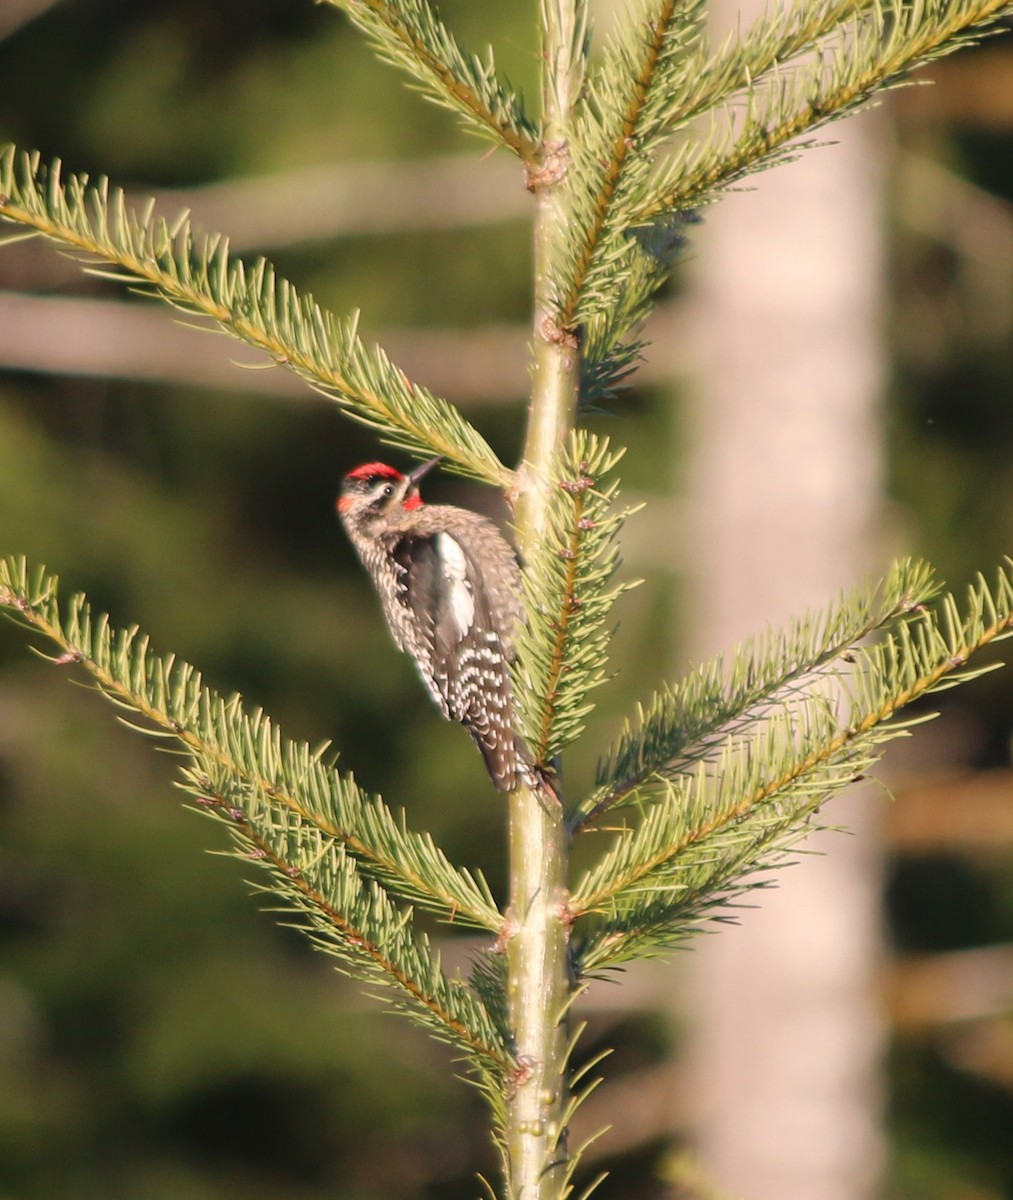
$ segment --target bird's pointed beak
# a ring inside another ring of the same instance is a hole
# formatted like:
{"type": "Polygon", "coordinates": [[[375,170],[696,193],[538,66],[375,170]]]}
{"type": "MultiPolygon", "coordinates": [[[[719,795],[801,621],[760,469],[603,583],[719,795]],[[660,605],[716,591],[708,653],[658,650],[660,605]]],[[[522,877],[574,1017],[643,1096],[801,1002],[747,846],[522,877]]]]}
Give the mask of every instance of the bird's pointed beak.
{"type": "Polygon", "coordinates": [[[417,486],[420,480],[423,478],[443,460],[443,456],[441,455],[421,464],[408,473],[408,477],[411,481],[413,486],[417,486]]]}

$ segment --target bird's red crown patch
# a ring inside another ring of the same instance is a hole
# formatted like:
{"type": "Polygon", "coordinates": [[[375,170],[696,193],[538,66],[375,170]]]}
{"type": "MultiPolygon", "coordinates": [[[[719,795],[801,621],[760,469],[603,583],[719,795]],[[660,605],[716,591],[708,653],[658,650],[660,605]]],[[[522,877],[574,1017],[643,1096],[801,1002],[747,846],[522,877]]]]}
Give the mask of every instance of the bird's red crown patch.
{"type": "Polygon", "coordinates": [[[385,478],[399,480],[403,477],[402,473],[387,464],[379,462],[374,462],[360,465],[347,473],[345,478],[364,480],[376,478],[385,478]]]}

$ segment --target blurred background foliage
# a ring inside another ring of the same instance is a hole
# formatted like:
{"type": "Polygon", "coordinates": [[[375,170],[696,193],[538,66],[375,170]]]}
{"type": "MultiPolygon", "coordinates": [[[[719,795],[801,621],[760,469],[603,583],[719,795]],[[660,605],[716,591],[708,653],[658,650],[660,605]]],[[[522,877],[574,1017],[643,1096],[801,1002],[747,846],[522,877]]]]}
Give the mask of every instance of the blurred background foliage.
{"type": "MultiPolygon", "coordinates": [[[[220,846],[217,831],[172,802],[172,761],[115,724],[107,707],[26,655],[21,632],[0,628],[0,1194],[27,1200],[280,1198],[474,1196],[474,1172],[493,1170],[480,1103],[423,1035],[392,1021],[251,903],[241,864],[201,853],[220,846]]],[[[466,736],[436,718],[406,658],[393,653],[373,598],[334,521],[333,498],[342,471],[387,452],[308,391],[238,371],[199,387],[186,361],[210,340],[32,242],[0,250],[0,291],[122,302],[150,309],[181,370],[150,378],[47,371],[12,362],[0,375],[0,549],[44,562],[123,624],[138,621],[158,646],[198,664],[212,685],[268,709],[290,736],[340,746],[343,765],[431,830],[454,859],[482,869],[501,890],[502,818],[466,736]]],[[[373,59],[335,10],[298,0],[19,0],[0,21],[0,141],[12,140],[144,194],[201,188],[220,181],[446,154],[485,154],[373,59]]],[[[899,93],[888,105],[894,160],[889,212],[894,379],[887,402],[892,498],[907,548],[927,554],[953,584],[1013,548],[1013,85],[1013,45],[1006,39],[937,66],[937,87],[899,93]]],[[[250,246],[340,314],[361,305],[365,332],[382,336],[410,372],[467,404],[469,333],[517,350],[468,410],[507,462],[516,458],[524,410],[523,328],[528,316],[529,254],[520,180],[514,214],[456,229],[421,229],[250,246]],[[410,329],[440,334],[435,357],[412,360],[410,329]]],[[[991,1071],[975,1071],[949,1041],[898,1034],[892,1057],[894,1160],[890,1196],[971,1200],[1013,1195],[1013,1054],[1008,990],[991,1071]]],[[[1013,880],[1008,844],[987,855],[935,851],[897,856],[887,900],[899,950],[965,949],[1011,940],[1013,880]]],[[[659,662],[681,660],[669,642],[679,569],[677,549],[647,532],[626,555],[648,584],[626,599],[615,659],[623,674],[602,693],[588,747],[655,682],[659,662]]],[[[641,498],[679,484],[679,389],[651,373],[599,424],[631,449],[623,469],[630,495],[641,498]]],[[[447,0],[440,7],[467,47],[494,42],[503,69],[530,97],[536,88],[535,1],[499,5],[447,0]]],[[[1013,699],[1007,676],[993,676],[959,694],[960,767],[1007,767],[1013,699]]],[[[589,1049],[607,1036],[613,1080],[670,1054],[675,1033],[650,1013],[592,1016],[589,1049]]],[[[651,1141],[613,1163],[612,1195],[663,1195],[666,1146],[651,1141]]],[[[494,499],[440,479],[430,491],[480,508],[494,499]]],[[[571,768],[578,786],[594,765],[590,748],[571,768]]],[[[186,193],[202,226],[200,190],[186,193]]]]}

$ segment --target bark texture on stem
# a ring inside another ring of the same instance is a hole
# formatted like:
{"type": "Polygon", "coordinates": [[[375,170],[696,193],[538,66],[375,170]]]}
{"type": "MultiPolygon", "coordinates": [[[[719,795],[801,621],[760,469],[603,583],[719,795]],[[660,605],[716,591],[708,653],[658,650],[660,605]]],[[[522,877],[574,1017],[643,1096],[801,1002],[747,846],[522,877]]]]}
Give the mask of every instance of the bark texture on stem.
{"type": "MultiPolygon", "coordinates": [[[[508,997],[510,1020],[520,1067],[507,1102],[507,1192],[510,1200],[560,1200],[567,1185],[569,1164],[564,1123],[567,1105],[567,1011],[570,999],[568,897],[568,838],[561,804],[546,791],[521,786],[510,796],[510,904],[508,918],[508,997]]],[[[553,252],[566,228],[567,214],[560,184],[567,170],[570,111],[581,71],[578,0],[545,0],[543,7],[543,91],[544,137],[537,163],[527,179],[536,201],[535,235],[534,366],[528,429],[516,498],[516,532],[521,559],[544,531],[550,463],[576,421],[580,353],[572,332],[558,329],[550,287],[553,252]]]]}

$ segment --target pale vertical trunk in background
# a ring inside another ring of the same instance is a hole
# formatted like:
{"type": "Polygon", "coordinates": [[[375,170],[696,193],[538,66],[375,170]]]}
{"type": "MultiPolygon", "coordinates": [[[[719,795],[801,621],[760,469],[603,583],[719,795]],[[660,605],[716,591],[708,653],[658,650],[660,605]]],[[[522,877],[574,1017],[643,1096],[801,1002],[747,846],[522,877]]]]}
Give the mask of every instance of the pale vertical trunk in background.
{"type": "MultiPolygon", "coordinates": [[[[879,399],[884,378],[881,344],[881,200],[874,117],[830,127],[835,146],[807,152],[801,161],[752,178],[753,192],[731,195],[710,212],[694,243],[694,276],[701,323],[701,371],[691,398],[690,631],[681,644],[697,660],[810,606],[824,607],[838,589],[885,565],[878,534],[881,481],[879,399]]],[[[758,910],[744,912],[741,925],[698,940],[685,962],[691,978],[693,1032],[688,1091],[700,1154],[724,1193],[747,1200],[861,1200],[874,1194],[880,1164],[881,1034],[875,985],[879,954],[880,857],[877,832],[883,793],[851,789],[831,807],[827,820],[847,826],[854,834],[823,833],[808,845],[825,853],[778,874],[778,890],[757,893],[758,910]]],[[[744,26],[761,13],[761,4],[742,5],[744,26]]]]}

